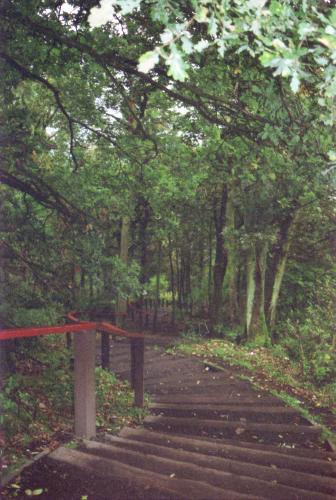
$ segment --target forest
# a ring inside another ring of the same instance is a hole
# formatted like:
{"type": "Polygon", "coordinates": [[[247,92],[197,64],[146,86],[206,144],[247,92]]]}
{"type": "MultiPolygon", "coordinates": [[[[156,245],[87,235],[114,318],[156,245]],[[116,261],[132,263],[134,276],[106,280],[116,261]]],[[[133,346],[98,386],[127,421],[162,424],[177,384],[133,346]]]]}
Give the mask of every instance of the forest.
{"type": "MultiPolygon", "coordinates": [[[[1,328],[61,324],[67,311],[119,312],[126,302],[141,304],[150,299],[157,310],[162,299],[169,303],[171,328],[213,339],[223,339],[236,345],[278,350],[298,367],[304,381],[328,392],[329,404],[336,401],[336,338],[335,323],[336,275],[336,158],[335,135],[336,58],[336,9],[329,1],[257,0],[152,0],[28,0],[24,2],[0,0],[1,133],[0,312],[1,328]]],[[[17,412],[19,384],[18,367],[40,349],[38,341],[27,341],[23,348],[10,342],[1,342],[2,373],[12,381],[2,402],[6,412],[17,412]]],[[[49,362],[43,349],[43,362],[57,370],[56,350],[49,362]]]]}

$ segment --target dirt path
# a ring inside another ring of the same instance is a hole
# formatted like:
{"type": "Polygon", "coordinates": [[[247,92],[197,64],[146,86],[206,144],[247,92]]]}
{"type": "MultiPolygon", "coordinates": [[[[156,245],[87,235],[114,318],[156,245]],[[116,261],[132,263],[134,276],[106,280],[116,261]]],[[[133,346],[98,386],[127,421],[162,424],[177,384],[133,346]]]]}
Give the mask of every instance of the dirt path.
{"type": "MultiPolygon", "coordinates": [[[[230,499],[259,498],[280,499],[332,499],[336,492],[336,455],[325,449],[320,439],[320,429],[306,421],[294,410],[285,406],[280,400],[261,391],[254,390],[249,382],[240,380],[236,371],[212,372],[197,360],[180,356],[172,356],[165,353],[163,347],[171,341],[167,338],[158,338],[146,341],[145,362],[145,388],[152,396],[151,415],[145,419],[144,428],[124,428],[118,436],[104,436],[98,441],[86,442],[78,449],[60,448],[25,472],[21,482],[31,489],[44,487],[44,492],[39,498],[60,500],[147,499],[230,499]]],[[[113,343],[111,351],[111,369],[124,378],[129,378],[129,344],[119,340],[113,343]]]]}

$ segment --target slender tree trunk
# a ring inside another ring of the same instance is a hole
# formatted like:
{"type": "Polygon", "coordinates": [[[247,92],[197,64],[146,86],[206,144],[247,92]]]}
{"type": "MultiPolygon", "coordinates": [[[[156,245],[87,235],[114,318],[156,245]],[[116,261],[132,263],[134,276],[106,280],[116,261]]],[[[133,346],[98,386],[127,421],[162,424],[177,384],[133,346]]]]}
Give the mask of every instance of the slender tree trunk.
{"type": "Polygon", "coordinates": [[[141,253],[140,259],[141,267],[141,275],[140,279],[141,283],[145,283],[147,279],[147,246],[148,241],[147,234],[147,230],[150,218],[150,208],[149,204],[145,198],[141,198],[141,202],[140,206],[141,214],[139,230],[139,234],[141,253]]]}
{"type": "Polygon", "coordinates": [[[208,315],[210,316],[211,299],[212,283],[212,268],[213,260],[212,253],[213,255],[212,248],[212,221],[210,221],[209,226],[209,239],[208,243],[209,253],[208,277],[208,315]]]}
{"type": "Polygon", "coordinates": [[[278,303],[281,287],[292,242],[293,233],[298,216],[298,211],[294,216],[284,222],[280,230],[279,242],[278,243],[277,260],[275,270],[271,297],[268,314],[271,332],[274,329],[276,321],[278,303]]]}
{"type": "MultiPolygon", "coordinates": [[[[110,300],[112,297],[112,276],[111,263],[107,262],[103,264],[102,268],[103,278],[104,292],[105,296],[109,298],[110,300]]],[[[111,235],[110,237],[110,235],[106,238],[104,248],[104,256],[108,258],[112,256],[113,255],[112,248],[113,248],[111,235]]]]}
{"type": "Polygon", "coordinates": [[[161,241],[159,241],[157,247],[157,260],[156,281],[155,302],[154,312],[153,325],[153,332],[156,332],[157,328],[158,310],[160,306],[160,280],[161,274],[162,246],[161,241]]]}
{"type": "Polygon", "coordinates": [[[191,279],[191,264],[192,258],[190,248],[189,248],[185,250],[185,258],[184,262],[185,274],[185,296],[186,308],[188,312],[188,313],[192,314],[192,300],[191,279]]]}
{"type": "MultiPolygon", "coordinates": [[[[121,261],[127,265],[128,261],[129,238],[130,230],[130,222],[129,217],[123,217],[122,222],[121,230],[120,251],[120,257],[121,261]]],[[[119,295],[117,299],[117,323],[119,324],[123,323],[120,320],[122,314],[126,314],[127,310],[127,300],[119,295]]]]}
{"type": "Polygon", "coordinates": [[[216,326],[220,323],[222,310],[222,294],[223,284],[227,263],[227,253],[224,247],[224,237],[223,233],[226,221],[226,214],[227,190],[226,186],[223,186],[220,201],[219,208],[214,205],[214,214],[215,230],[216,244],[215,263],[213,273],[213,287],[212,302],[210,306],[210,321],[212,334],[215,334],[216,326]]]}
{"type": "Polygon", "coordinates": [[[255,278],[256,263],[255,246],[253,245],[249,250],[247,255],[246,262],[246,335],[249,339],[251,329],[252,317],[254,301],[256,285],[255,278]]]}
{"type": "Polygon", "coordinates": [[[269,341],[269,333],[266,321],[265,312],[265,282],[268,248],[268,242],[259,242],[252,245],[247,257],[247,289],[246,312],[246,332],[248,340],[260,345],[266,345],[269,341]]]}
{"type": "Polygon", "coordinates": [[[170,276],[171,289],[172,297],[172,310],[171,321],[173,325],[175,323],[176,313],[176,297],[175,280],[175,276],[173,262],[173,248],[171,239],[170,234],[168,238],[169,244],[169,254],[170,276]]]}
{"type": "Polygon", "coordinates": [[[238,251],[238,244],[234,232],[236,228],[235,221],[235,209],[233,201],[234,193],[234,188],[230,188],[227,199],[226,214],[228,233],[226,244],[227,256],[227,267],[224,280],[224,291],[226,295],[226,301],[225,302],[227,311],[225,315],[232,327],[239,323],[238,289],[239,258],[238,251]]]}
{"type": "Polygon", "coordinates": [[[182,298],[181,271],[181,267],[179,261],[179,253],[178,249],[176,249],[175,256],[176,267],[177,287],[177,302],[180,313],[182,310],[182,298]]]}

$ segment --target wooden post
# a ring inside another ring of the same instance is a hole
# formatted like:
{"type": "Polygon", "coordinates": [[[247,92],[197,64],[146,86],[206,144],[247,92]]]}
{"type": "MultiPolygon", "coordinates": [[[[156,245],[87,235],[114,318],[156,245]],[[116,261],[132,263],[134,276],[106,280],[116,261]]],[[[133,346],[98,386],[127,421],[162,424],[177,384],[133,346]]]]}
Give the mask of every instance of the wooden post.
{"type": "Polygon", "coordinates": [[[78,332],[74,336],[74,355],[75,359],[74,366],[75,417],[75,433],[76,437],[89,439],[96,436],[96,413],[95,390],[95,359],[96,355],[95,336],[95,331],[78,332]]]}
{"type": "Polygon", "coordinates": [[[101,365],[103,369],[107,369],[107,371],[110,367],[110,338],[109,334],[105,332],[101,332],[101,365]]]}
{"type": "Polygon", "coordinates": [[[134,402],[135,406],[143,408],[144,403],[144,339],[131,339],[131,383],[134,390],[134,395],[135,399],[134,402]]]}

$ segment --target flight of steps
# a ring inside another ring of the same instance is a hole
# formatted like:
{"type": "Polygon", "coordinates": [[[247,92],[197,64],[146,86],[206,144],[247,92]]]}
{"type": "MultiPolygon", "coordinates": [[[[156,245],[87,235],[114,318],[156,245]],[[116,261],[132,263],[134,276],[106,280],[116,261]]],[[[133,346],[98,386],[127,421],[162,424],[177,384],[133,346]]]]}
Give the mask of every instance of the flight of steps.
{"type": "MultiPolygon", "coordinates": [[[[146,349],[145,388],[152,393],[153,404],[142,428],[124,428],[118,436],[107,435],[100,441],[85,441],[79,449],[59,448],[49,456],[52,462],[77,468],[85,475],[98,478],[103,482],[117,478],[126,488],[124,495],[115,489],[108,498],[157,499],[228,499],[261,498],[289,500],[308,499],[315,500],[336,498],[336,454],[324,449],[320,441],[320,428],[304,420],[297,411],[287,407],[279,400],[264,393],[253,390],[250,384],[237,378],[231,371],[214,373],[195,360],[169,356],[148,342],[146,349]]],[[[129,354],[126,342],[116,341],[112,348],[112,368],[121,376],[128,378],[129,354]]]]}

